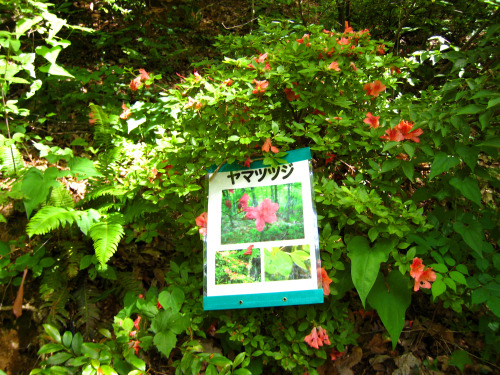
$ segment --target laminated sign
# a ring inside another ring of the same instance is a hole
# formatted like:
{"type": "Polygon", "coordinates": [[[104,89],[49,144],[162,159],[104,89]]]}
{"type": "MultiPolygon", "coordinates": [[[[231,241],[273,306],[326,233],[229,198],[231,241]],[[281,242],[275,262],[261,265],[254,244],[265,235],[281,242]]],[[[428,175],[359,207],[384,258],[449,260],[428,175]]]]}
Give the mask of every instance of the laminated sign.
{"type": "Polygon", "coordinates": [[[209,174],[209,186],[207,228],[205,239],[204,290],[203,304],[205,310],[213,310],[322,303],[323,299],[320,264],[317,219],[313,201],[313,184],[310,148],[288,151],[285,163],[274,167],[264,166],[261,161],[254,161],[249,169],[238,165],[225,165],[217,171],[209,174]]]}

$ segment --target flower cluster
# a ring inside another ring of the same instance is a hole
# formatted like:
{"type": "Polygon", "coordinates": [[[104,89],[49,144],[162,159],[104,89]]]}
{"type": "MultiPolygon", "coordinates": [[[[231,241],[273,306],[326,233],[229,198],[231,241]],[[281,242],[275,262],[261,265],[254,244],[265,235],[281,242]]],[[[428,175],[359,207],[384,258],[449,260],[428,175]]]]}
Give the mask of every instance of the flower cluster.
{"type": "MultiPolygon", "coordinates": [[[[142,83],[140,82],[150,80],[150,76],[149,76],[148,72],[143,69],[139,69],[139,71],[140,75],[135,78],[131,81],[130,86],[131,91],[136,91],[140,88],[142,83]]],[[[145,86],[148,87],[150,86],[145,86]]]]}
{"type": "Polygon", "coordinates": [[[386,86],[379,80],[376,80],[372,83],[366,83],[363,87],[363,88],[367,93],[367,95],[372,96],[372,98],[376,97],[382,92],[386,90],[386,86]]]}
{"type": "Polygon", "coordinates": [[[207,212],[204,212],[198,216],[195,220],[197,226],[201,228],[199,228],[199,233],[204,236],[207,234],[207,212]]]}
{"type": "Polygon", "coordinates": [[[304,340],[307,344],[313,348],[317,349],[324,344],[329,345],[331,344],[327,333],[325,329],[324,329],[320,326],[316,327],[313,327],[310,334],[306,336],[305,336],[304,340]]]}
{"type": "Polygon", "coordinates": [[[280,208],[278,203],[273,203],[270,198],[265,198],[261,203],[261,204],[255,207],[246,207],[244,210],[246,213],[245,217],[248,219],[255,219],[256,228],[260,233],[264,228],[266,223],[273,223],[277,221],[276,211],[280,208]]]}
{"type": "Polygon", "coordinates": [[[413,261],[410,267],[410,276],[415,279],[414,290],[415,292],[422,288],[430,289],[431,287],[430,282],[436,281],[436,275],[432,268],[428,268],[424,270],[425,266],[420,258],[416,257],[413,261]]]}
{"type": "Polygon", "coordinates": [[[379,127],[379,120],[380,116],[374,116],[369,112],[366,114],[366,118],[362,121],[365,123],[369,125],[370,127],[375,129],[379,127]]]}
{"type": "Polygon", "coordinates": [[[394,141],[399,142],[405,140],[411,140],[417,143],[421,142],[418,136],[423,135],[423,130],[419,128],[419,129],[412,130],[414,123],[408,121],[402,120],[397,126],[392,129],[386,130],[384,135],[379,138],[381,138],[390,141],[394,141]]]}
{"type": "Polygon", "coordinates": [[[322,281],[323,288],[323,292],[325,296],[329,295],[330,293],[330,283],[332,282],[323,266],[319,271],[320,275],[319,275],[322,281]]]}

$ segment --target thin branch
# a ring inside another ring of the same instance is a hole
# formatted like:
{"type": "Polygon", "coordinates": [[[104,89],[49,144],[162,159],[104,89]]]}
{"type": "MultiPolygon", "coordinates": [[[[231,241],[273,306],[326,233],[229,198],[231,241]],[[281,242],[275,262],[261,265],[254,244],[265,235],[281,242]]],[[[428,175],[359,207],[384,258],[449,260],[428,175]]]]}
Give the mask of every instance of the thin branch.
{"type": "Polygon", "coordinates": [[[228,27],[223,24],[225,23],[221,23],[223,27],[227,30],[228,30],[244,26],[258,19],[259,18],[252,18],[251,20],[242,24],[234,26],[228,27]]]}
{"type": "Polygon", "coordinates": [[[409,17],[410,17],[414,7],[415,7],[416,1],[417,0],[413,0],[413,2],[404,18],[399,24],[398,29],[396,32],[394,41],[394,45],[392,51],[394,53],[396,49],[399,44],[399,36],[401,32],[401,31],[409,17]]]}

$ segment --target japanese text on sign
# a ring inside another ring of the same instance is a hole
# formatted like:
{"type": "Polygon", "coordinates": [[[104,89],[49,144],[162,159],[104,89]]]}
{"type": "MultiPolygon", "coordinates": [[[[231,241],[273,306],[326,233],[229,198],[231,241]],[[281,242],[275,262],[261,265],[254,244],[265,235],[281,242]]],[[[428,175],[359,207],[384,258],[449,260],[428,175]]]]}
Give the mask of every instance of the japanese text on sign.
{"type": "Polygon", "coordinates": [[[294,169],[293,164],[289,163],[291,164],[286,165],[282,165],[275,168],[275,167],[264,168],[260,169],[243,171],[234,173],[229,171],[227,178],[231,179],[232,186],[236,184],[234,183],[242,176],[249,184],[253,178],[258,178],[257,181],[260,182],[265,178],[267,174],[272,175],[271,181],[275,181],[281,173],[283,175],[282,178],[284,180],[288,178],[293,173],[294,169]]]}

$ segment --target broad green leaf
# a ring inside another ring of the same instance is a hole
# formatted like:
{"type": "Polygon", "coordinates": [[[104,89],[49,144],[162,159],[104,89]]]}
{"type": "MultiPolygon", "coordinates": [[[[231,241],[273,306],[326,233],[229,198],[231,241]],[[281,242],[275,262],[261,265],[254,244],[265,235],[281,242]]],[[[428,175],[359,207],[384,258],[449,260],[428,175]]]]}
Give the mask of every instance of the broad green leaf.
{"type": "Polygon", "coordinates": [[[73,78],[75,78],[74,76],[65,69],[59,65],[55,64],[49,64],[44,66],[40,67],[40,71],[53,75],[62,76],[73,78]]]}
{"type": "Polygon", "coordinates": [[[401,160],[399,159],[391,159],[383,162],[381,169],[381,173],[384,173],[393,169],[397,167],[401,162],[401,160]]]}
{"type": "Polygon", "coordinates": [[[61,337],[59,331],[53,326],[49,324],[43,324],[44,329],[48,336],[54,341],[59,344],[61,343],[61,337]]]}
{"type": "Polygon", "coordinates": [[[395,270],[390,272],[387,278],[387,286],[382,273],[379,274],[368,297],[369,304],[375,308],[390,336],[392,341],[392,347],[395,348],[398,340],[403,328],[405,320],[405,313],[411,302],[411,292],[408,288],[408,278],[406,278],[398,271],[395,270]]]}
{"type": "Polygon", "coordinates": [[[477,162],[479,151],[480,150],[476,147],[459,144],[456,146],[456,150],[458,154],[469,167],[473,172],[477,163],[477,162]]]}
{"type": "Polygon", "coordinates": [[[81,350],[83,342],[83,338],[81,334],[78,331],[74,336],[72,340],[71,346],[73,351],[76,355],[81,355],[81,350]]]}
{"type": "Polygon", "coordinates": [[[459,164],[460,162],[459,158],[445,154],[444,152],[440,152],[436,154],[436,155],[432,164],[431,169],[429,176],[429,180],[438,175],[442,173],[447,171],[453,167],[459,164]]]}
{"type": "Polygon", "coordinates": [[[72,175],[77,176],[81,179],[92,177],[102,176],[102,174],[97,171],[91,159],[80,157],[74,157],[68,162],[68,166],[72,175]]]}
{"type": "Polygon", "coordinates": [[[242,363],[245,358],[246,353],[244,352],[240,352],[235,358],[233,362],[233,369],[235,368],[242,363]]]}
{"type": "Polygon", "coordinates": [[[461,235],[466,244],[470,246],[476,253],[482,257],[483,243],[484,234],[482,225],[478,222],[474,222],[468,225],[462,222],[458,221],[453,224],[454,230],[461,235]]]}
{"type": "Polygon", "coordinates": [[[172,349],[175,348],[176,342],[177,342],[176,335],[170,331],[160,331],[154,336],[153,343],[157,348],[164,356],[168,358],[172,349]]]}
{"type": "Polygon", "coordinates": [[[459,367],[460,371],[464,371],[464,369],[467,364],[471,364],[473,363],[468,353],[462,350],[455,350],[451,355],[448,364],[454,366],[459,367]]]}
{"type": "Polygon", "coordinates": [[[470,104],[465,107],[461,109],[457,112],[457,115],[470,114],[475,114],[480,112],[484,110],[485,108],[484,106],[480,106],[475,104],[470,104]]]}
{"type": "Polygon", "coordinates": [[[433,282],[431,287],[431,291],[433,296],[433,300],[435,300],[439,295],[443,294],[446,290],[446,284],[443,280],[442,278],[437,278],[436,281],[433,282]]]}
{"type": "Polygon", "coordinates": [[[496,97],[498,98],[494,98],[489,100],[487,108],[490,108],[495,106],[499,104],[500,104],[500,97],[496,97]]]}
{"type": "Polygon", "coordinates": [[[104,375],[118,375],[118,374],[111,366],[107,365],[101,365],[100,368],[104,375]]]}
{"type": "Polygon", "coordinates": [[[467,285],[466,279],[465,278],[463,274],[457,271],[451,271],[449,274],[449,275],[455,282],[463,285],[467,285]]]}
{"type": "Polygon", "coordinates": [[[414,167],[412,162],[409,162],[403,161],[401,166],[402,166],[403,171],[407,178],[411,181],[413,180],[414,171],[414,167]]]}
{"type": "Polygon", "coordinates": [[[275,274],[277,273],[286,277],[288,277],[292,271],[293,266],[293,262],[289,253],[285,253],[285,252],[281,250],[277,250],[271,251],[265,248],[265,258],[266,262],[265,266],[266,270],[269,274],[275,274]]]}
{"type": "Polygon", "coordinates": [[[487,304],[488,306],[497,318],[500,318],[500,298],[495,296],[492,296],[488,299],[487,304]]]}
{"type": "Polygon", "coordinates": [[[60,344],[56,343],[50,343],[42,346],[37,353],[37,355],[40,355],[44,354],[57,352],[64,349],[64,346],[60,344]]]}
{"type": "Polygon", "coordinates": [[[310,258],[310,254],[304,251],[300,250],[296,251],[293,251],[290,255],[294,263],[298,266],[305,270],[307,270],[307,265],[306,267],[305,261],[310,258]]]}
{"type": "Polygon", "coordinates": [[[470,200],[480,206],[481,206],[481,193],[478,184],[476,180],[468,176],[462,180],[457,177],[454,177],[450,179],[449,183],[463,194],[464,197],[470,200]]]}
{"type": "Polygon", "coordinates": [[[70,347],[72,342],[73,336],[73,335],[71,331],[67,331],[63,334],[62,341],[63,345],[68,348],[70,347]]]}
{"type": "Polygon", "coordinates": [[[500,137],[490,137],[492,138],[488,138],[484,141],[476,145],[478,146],[482,146],[491,147],[500,148],[500,137]]]}
{"type": "Polygon", "coordinates": [[[366,299],[377,277],[381,263],[387,260],[390,251],[387,241],[379,240],[373,248],[370,247],[368,241],[365,237],[357,236],[351,240],[347,246],[348,256],[351,260],[351,273],[353,283],[357,290],[364,308],[366,299]],[[386,249],[384,245],[388,246],[386,249]]]}
{"type": "Polygon", "coordinates": [[[181,288],[175,286],[171,293],[167,291],[163,291],[159,294],[158,299],[160,304],[166,309],[171,308],[173,312],[179,312],[183,303],[185,299],[185,295],[181,288]]]}
{"type": "Polygon", "coordinates": [[[143,118],[136,119],[133,117],[127,120],[128,133],[130,134],[134,129],[138,127],[142,124],[146,122],[146,117],[141,117],[143,118]]]}
{"type": "Polygon", "coordinates": [[[49,357],[46,361],[48,364],[53,365],[57,365],[62,363],[73,357],[74,356],[70,353],[64,352],[59,352],[61,353],[57,353],[49,357]]]}

